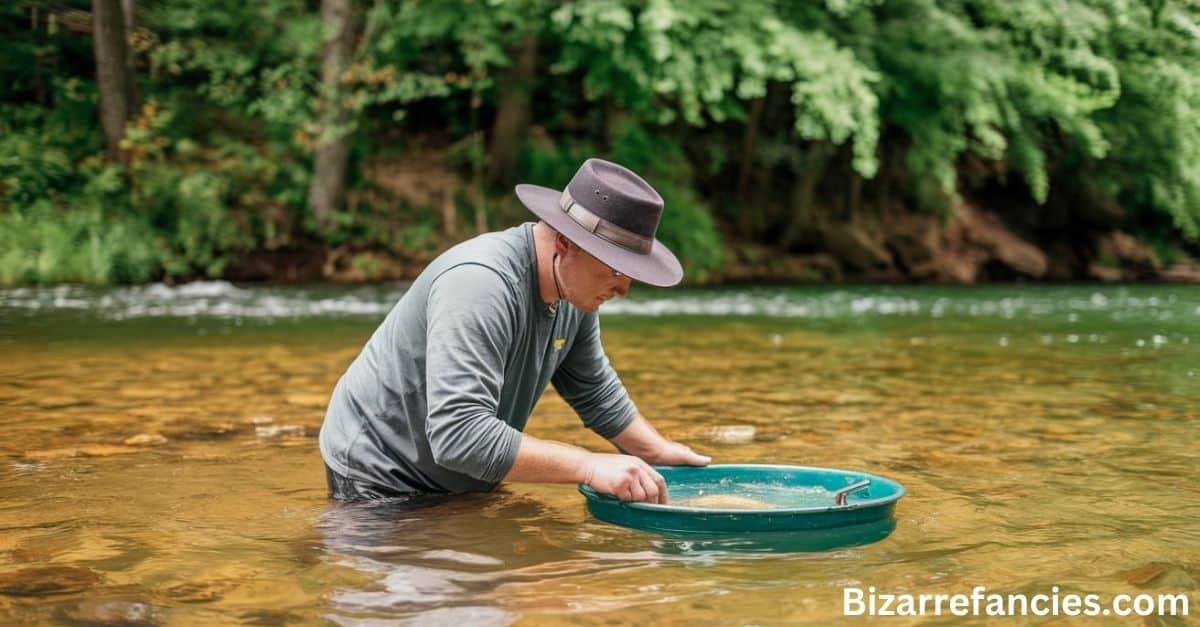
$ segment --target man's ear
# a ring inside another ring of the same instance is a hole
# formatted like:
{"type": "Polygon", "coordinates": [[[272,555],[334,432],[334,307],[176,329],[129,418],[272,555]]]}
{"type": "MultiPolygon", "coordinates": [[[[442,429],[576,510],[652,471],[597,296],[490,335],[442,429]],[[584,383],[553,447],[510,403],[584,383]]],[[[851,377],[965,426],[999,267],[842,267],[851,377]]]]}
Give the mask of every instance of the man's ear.
{"type": "Polygon", "coordinates": [[[555,251],[560,257],[565,256],[570,246],[570,242],[563,234],[555,232],[555,251]]]}

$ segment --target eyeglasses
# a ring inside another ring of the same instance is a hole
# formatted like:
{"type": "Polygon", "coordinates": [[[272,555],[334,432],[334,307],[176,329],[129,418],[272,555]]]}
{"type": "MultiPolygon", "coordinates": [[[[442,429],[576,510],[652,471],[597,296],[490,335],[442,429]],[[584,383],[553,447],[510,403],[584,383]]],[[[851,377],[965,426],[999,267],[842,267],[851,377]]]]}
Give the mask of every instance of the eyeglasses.
{"type": "Polygon", "coordinates": [[[628,276],[623,273],[614,269],[598,259],[593,255],[577,245],[571,242],[572,246],[577,248],[582,252],[609,270],[613,278],[622,278],[628,276]]]}

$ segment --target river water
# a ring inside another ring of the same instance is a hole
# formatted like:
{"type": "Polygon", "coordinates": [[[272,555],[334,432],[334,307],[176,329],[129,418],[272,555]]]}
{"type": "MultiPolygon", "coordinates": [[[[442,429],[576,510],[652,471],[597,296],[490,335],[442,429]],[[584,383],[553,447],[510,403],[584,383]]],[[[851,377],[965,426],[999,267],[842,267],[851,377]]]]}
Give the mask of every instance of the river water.
{"type": "MultiPolygon", "coordinates": [[[[73,287],[0,291],[0,623],[219,624],[367,623],[393,619],[426,625],[678,623],[819,625],[842,621],[843,588],[872,586],[882,593],[965,593],[978,584],[995,593],[1020,593],[1189,594],[1192,618],[1155,618],[1164,625],[1195,620],[1200,578],[1200,288],[1170,286],[1064,286],[780,288],[635,292],[601,311],[606,349],[640,409],[663,431],[724,463],[743,462],[830,466],[882,474],[906,486],[891,536],[874,544],[817,552],[746,551],[626,530],[590,518],[574,486],[513,484],[491,493],[420,504],[337,505],[327,501],[316,436],[331,387],[404,287],[244,288],[215,282],[100,290],[73,287]]],[[[529,433],[607,451],[550,388],[530,420],[529,433]]]]}

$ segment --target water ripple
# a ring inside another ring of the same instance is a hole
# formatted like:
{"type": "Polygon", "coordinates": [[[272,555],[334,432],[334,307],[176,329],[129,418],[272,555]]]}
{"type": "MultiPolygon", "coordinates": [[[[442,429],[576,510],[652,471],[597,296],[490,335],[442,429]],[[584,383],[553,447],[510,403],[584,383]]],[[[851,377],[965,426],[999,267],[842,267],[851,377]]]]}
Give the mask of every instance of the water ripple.
{"type": "MultiPolygon", "coordinates": [[[[604,306],[604,314],[640,316],[754,316],[809,319],[910,318],[988,318],[1001,320],[1058,319],[1072,324],[1085,317],[1116,322],[1189,320],[1200,319],[1200,289],[1184,286],[1030,286],[1019,285],[976,288],[947,288],[876,286],[860,286],[843,289],[819,288],[771,288],[648,290],[635,289],[629,298],[615,300],[604,306]]],[[[321,317],[379,317],[387,313],[408,287],[407,282],[375,286],[277,287],[240,287],[224,281],[202,281],[176,286],[156,285],[109,288],[66,286],[0,290],[0,311],[74,311],[112,320],[153,317],[193,317],[269,319],[321,317]]]]}

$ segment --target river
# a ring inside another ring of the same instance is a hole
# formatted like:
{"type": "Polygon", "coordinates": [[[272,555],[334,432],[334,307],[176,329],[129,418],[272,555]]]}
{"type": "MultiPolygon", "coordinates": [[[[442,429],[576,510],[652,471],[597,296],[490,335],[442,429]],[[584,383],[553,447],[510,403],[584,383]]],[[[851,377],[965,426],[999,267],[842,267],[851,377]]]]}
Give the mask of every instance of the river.
{"type": "MultiPolygon", "coordinates": [[[[862,470],[895,479],[906,487],[891,536],[874,544],[817,552],[739,551],[619,528],[590,518],[574,486],[513,484],[490,493],[420,504],[339,505],[328,501],[316,441],[328,392],[405,286],[284,288],[206,282],[177,286],[0,290],[0,622],[146,624],[361,624],[383,619],[429,624],[824,624],[842,622],[844,588],[871,586],[886,593],[967,593],[975,586],[1009,593],[1190,594],[1193,617],[1200,597],[1200,288],[1183,286],[781,287],[665,291],[639,288],[601,310],[605,347],[637,405],[661,431],[723,462],[799,464],[862,470]]],[[[531,434],[606,451],[606,443],[586,430],[550,388],[529,421],[531,434]]]]}

